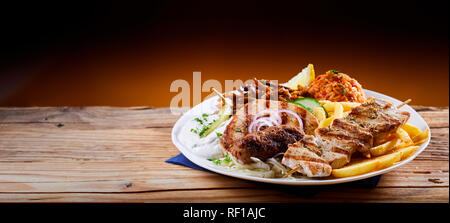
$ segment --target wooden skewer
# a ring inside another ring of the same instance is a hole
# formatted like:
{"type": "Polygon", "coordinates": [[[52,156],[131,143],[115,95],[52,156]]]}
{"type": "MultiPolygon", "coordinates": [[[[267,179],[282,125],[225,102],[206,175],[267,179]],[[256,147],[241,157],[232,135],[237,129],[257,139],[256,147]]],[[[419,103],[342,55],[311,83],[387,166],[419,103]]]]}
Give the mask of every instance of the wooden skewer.
{"type": "Polygon", "coordinates": [[[284,178],[285,178],[290,175],[297,171],[299,169],[303,167],[301,165],[293,169],[281,177],[284,178]]]}
{"type": "Polygon", "coordinates": [[[214,88],[211,89],[220,97],[225,100],[224,96],[214,88]]]}
{"type": "Polygon", "coordinates": [[[214,91],[221,99],[222,97],[222,101],[226,104],[230,105],[222,94],[223,93],[221,93],[214,88],[211,89],[214,91]]]}
{"type": "Polygon", "coordinates": [[[411,99],[407,99],[407,100],[403,102],[397,106],[397,109],[400,108],[406,104],[407,104],[413,100],[411,99]]]}

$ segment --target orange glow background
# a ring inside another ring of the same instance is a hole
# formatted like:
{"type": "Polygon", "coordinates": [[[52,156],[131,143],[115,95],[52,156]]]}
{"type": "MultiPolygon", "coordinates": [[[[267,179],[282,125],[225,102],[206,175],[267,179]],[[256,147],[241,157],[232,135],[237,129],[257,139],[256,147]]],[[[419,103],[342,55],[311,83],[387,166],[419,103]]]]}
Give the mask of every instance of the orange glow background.
{"type": "Polygon", "coordinates": [[[151,25],[145,24],[137,32],[134,28],[128,35],[105,36],[97,40],[74,44],[69,47],[52,48],[32,58],[28,58],[1,66],[0,87],[6,89],[0,100],[0,106],[90,106],[97,105],[120,106],[145,106],[166,107],[177,93],[170,93],[169,88],[172,81],[182,79],[192,82],[192,72],[197,71],[202,72],[202,80],[215,79],[220,81],[241,79],[245,80],[255,77],[266,79],[276,79],[283,83],[296,74],[309,63],[315,64],[316,76],[330,69],[339,70],[358,80],[364,88],[387,94],[400,100],[413,99],[411,104],[433,106],[448,106],[449,96],[448,44],[447,31],[436,36],[421,33],[421,29],[416,33],[388,30],[367,28],[364,24],[355,26],[346,24],[349,20],[334,24],[340,26],[319,26],[328,23],[313,23],[307,22],[293,23],[287,18],[275,22],[244,19],[227,20],[222,17],[207,20],[200,17],[195,19],[153,19],[151,25]]]}

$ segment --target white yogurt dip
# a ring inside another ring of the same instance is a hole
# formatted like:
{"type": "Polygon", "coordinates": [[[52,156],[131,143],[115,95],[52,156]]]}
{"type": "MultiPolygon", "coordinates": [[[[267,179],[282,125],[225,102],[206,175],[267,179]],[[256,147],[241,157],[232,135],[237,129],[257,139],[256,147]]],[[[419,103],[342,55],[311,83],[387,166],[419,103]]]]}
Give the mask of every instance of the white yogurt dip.
{"type": "MultiPolygon", "coordinates": [[[[189,148],[197,155],[203,157],[207,159],[216,159],[222,157],[223,151],[219,138],[223,133],[225,131],[226,127],[231,120],[231,117],[226,121],[222,123],[212,132],[208,135],[204,137],[199,137],[199,132],[205,124],[210,123],[219,118],[217,114],[213,114],[218,108],[212,105],[209,110],[203,113],[192,116],[192,119],[186,123],[178,137],[180,141],[184,143],[189,148]],[[204,117],[203,114],[207,114],[204,117]]],[[[227,113],[231,113],[229,110],[227,113]]]]}

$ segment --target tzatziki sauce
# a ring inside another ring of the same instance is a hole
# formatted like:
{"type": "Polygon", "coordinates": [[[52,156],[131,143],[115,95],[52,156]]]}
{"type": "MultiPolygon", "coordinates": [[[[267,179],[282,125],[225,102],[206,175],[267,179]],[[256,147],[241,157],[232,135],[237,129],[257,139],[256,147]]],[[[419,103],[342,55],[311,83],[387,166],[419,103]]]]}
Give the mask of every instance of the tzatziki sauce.
{"type": "Polygon", "coordinates": [[[203,127],[209,123],[211,123],[219,118],[218,114],[214,114],[214,110],[207,109],[211,112],[205,112],[201,114],[193,116],[186,124],[181,131],[179,135],[179,140],[185,144],[193,153],[201,157],[208,159],[216,159],[222,157],[223,153],[223,149],[220,143],[220,136],[222,135],[232,118],[231,117],[226,121],[222,123],[212,132],[206,136],[200,137],[199,133],[203,127]]]}

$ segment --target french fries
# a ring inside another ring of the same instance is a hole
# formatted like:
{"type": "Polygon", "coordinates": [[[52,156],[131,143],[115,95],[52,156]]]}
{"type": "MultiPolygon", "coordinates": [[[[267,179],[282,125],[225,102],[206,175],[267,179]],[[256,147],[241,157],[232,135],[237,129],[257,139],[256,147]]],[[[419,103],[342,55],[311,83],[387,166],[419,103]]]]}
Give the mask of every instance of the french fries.
{"type": "Polygon", "coordinates": [[[415,137],[414,137],[412,141],[413,141],[415,145],[419,145],[423,143],[428,140],[430,132],[429,128],[428,130],[427,128],[426,130],[422,132],[418,135],[415,137]]]}
{"type": "Polygon", "coordinates": [[[420,147],[416,146],[412,146],[408,147],[402,148],[396,151],[396,152],[400,152],[402,155],[401,160],[403,160],[409,157],[414,154],[414,152],[420,147]]]}
{"type": "Polygon", "coordinates": [[[402,157],[402,153],[400,152],[395,152],[393,153],[387,154],[376,158],[374,159],[378,159],[378,163],[377,170],[379,169],[383,169],[391,166],[396,162],[400,161],[402,157]]]}
{"type": "Polygon", "coordinates": [[[324,104],[322,104],[322,105],[328,113],[334,112],[335,102],[328,102],[323,103],[322,101],[319,102],[324,104]]]}
{"type": "Polygon", "coordinates": [[[395,138],[389,141],[377,146],[370,149],[370,153],[374,156],[378,156],[383,155],[393,150],[399,150],[406,147],[414,145],[419,145],[423,143],[428,139],[429,135],[429,130],[422,131],[415,126],[407,123],[400,129],[395,133],[395,138]],[[412,135],[415,136],[413,139],[411,137],[412,135]]]}
{"type": "Polygon", "coordinates": [[[427,130],[421,132],[420,134],[413,138],[413,142],[417,142],[423,139],[424,139],[428,138],[429,134],[429,129],[425,129],[427,130]]]}
{"type": "Polygon", "coordinates": [[[405,124],[401,127],[401,128],[407,132],[411,139],[412,139],[418,135],[422,133],[422,131],[417,127],[411,124],[407,123],[405,124]]]}
{"type": "Polygon", "coordinates": [[[353,108],[358,106],[362,104],[355,102],[339,102],[343,107],[344,111],[349,111],[353,108]]]}
{"type": "MultiPolygon", "coordinates": [[[[428,129],[422,131],[417,127],[411,124],[407,123],[406,124],[402,126],[402,130],[404,130],[409,136],[412,142],[412,144],[410,141],[410,144],[419,145],[427,141],[429,137],[430,133],[430,130],[428,129]]],[[[401,134],[404,135],[404,133],[401,134]]]]}
{"type": "Polygon", "coordinates": [[[350,111],[351,109],[360,105],[362,104],[355,102],[334,102],[326,100],[322,100],[318,102],[320,102],[327,112],[334,112],[335,106],[336,103],[341,105],[343,108],[344,112],[350,111]]]}
{"type": "Polygon", "coordinates": [[[400,148],[412,145],[414,144],[412,140],[406,131],[401,128],[399,128],[396,133],[396,136],[401,139],[402,142],[396,147],[400,148]]]}
{"type": "Polygon", "coordinates": [[[343,114],[344,110],[342,105],[339,103],[335,103],[334,106],[334,112],[333,116],[337,119],[343,118],[343,114]]]}
{"type": "Polygon", "coordinates": [[[393,165],[397,162],[405,159],[412,155],[418,148],[418,146],[412,146],[408,147],[402,148],[391,153],[380,156],[375,158],[363,160],[363,161],[351,164],[343,167],[344,168],[335,169],[332,171],[332,175],[337,178],[348,177],[359,175],[371,172],[389,167],[393,165]]]}
{"type": "Polygon", "coordinates": [[[348,177],[359,175],[371,172],[375,170],[378,166],[378,160],[374,159],[367,159],[367,160],[349,165],[346,166],[342,168],[332,170],[332,176],[339,178],[348,177]]]}
{"type": "Polygon", "coordinates": [[[321,128],[328,127],[333,122],[335,118],[334,116],[330,116],[330,117],[325,119],[320,122],[318,127],[321,128]]]}
{"type": "Polygon", "coordinates": [[[369,150],[371,155],[374,156],[378,156],[383,155],[393,150],[394,150],[401,140],[399,139],[401,138],[395,138],[385,143],[372,148],[369,150]]]}
{"type": "MultiPolygon", "coordinates": [[[[348,116],[349,111],[345,112],[344,106],[343,106],[342,102],[337,102],[321,101],[322,104],[325,109],[329,115],[329,117],[327,118],[322,118],[326,114],[321,114],[317,115],[317,114],[315,110],[314,112],[316,113],[316,117],[318,117],[319,123],[319,128],[329,127],[328,126],[335,120],[333,119],[344,118],[347,114],[348,116]],[[321,117],[319,117],[319,116],[323,116],[321,117]]],[[[351,105],[346,105],[347,107],[351,105]]],[[[320,111],[316,111],[319,113],[320,113],[320,111]]],[[[323,111],[323,110],[321,112],[325,113],[323,111]]]]}
{"type": "Polygon", "coordinates": [[[319,122],[320,123],[321,121],[326,119],[326,115],[324,110],[320,107],[316,107],[313,111],[319,122]]]}

